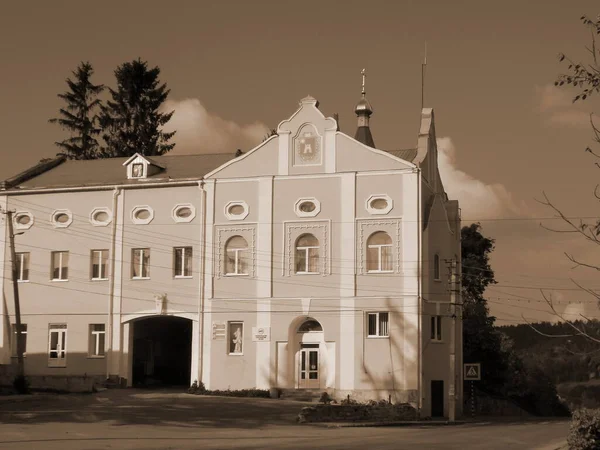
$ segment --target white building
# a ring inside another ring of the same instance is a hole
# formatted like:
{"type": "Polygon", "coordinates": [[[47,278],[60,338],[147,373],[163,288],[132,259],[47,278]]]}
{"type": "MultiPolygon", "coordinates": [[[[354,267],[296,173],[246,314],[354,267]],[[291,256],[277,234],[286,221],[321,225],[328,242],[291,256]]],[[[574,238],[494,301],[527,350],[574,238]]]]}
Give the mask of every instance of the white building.
{"type": "MultiPolygon", "coordinates": [[[[54,160],[37,166],[5,182],[0,197],[2,210],[13,210],[17,257],[22,320],[26,334],[25,370],[34,384],[57,377],[113,378],[128,386],[155,381],[185,385],[199,379],[210,389],[270,388],[327,390],[336,397],[381,398],[408,401],[420,407],[422,416],[449,414],[449,396],[454,389],[460,414],[462,400],[462,339],[460,316],[453,321],[448,262],[460,259],[460,222],[458,202],[448,199],[439,176],[433,110],[423,109],[416,149],[389,151],[375,149],[368,123],[372,110],[364,95],[356,108],[359,124],[355,139],[339,131],[335,119],[323,116],[314,97],[303,98],[297,111],[278,125],[277,134],[242,155],[225,154],[118,158],[89,161],[54,160]],[[454,329],[456,373],[451,375],[451,336],[454,329]]],[[[16,364],[14,311],[7,224],[3,216],[4,238],[0,243],[3,300],[0,311],[0,365],[16,364]]]]}

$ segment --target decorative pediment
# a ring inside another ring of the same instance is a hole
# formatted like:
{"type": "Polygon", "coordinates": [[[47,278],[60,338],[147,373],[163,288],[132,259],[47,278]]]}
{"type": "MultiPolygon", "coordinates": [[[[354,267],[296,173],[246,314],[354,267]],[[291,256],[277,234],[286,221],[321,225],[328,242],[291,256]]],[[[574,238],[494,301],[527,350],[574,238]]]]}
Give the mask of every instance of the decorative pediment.
{"type": "Polygon", "coordinates": [[[145,179],[165,169],[164,167],[151,159],[138,153],[137,153],[122,164],[127,168],[127,179],[145,179]]]}

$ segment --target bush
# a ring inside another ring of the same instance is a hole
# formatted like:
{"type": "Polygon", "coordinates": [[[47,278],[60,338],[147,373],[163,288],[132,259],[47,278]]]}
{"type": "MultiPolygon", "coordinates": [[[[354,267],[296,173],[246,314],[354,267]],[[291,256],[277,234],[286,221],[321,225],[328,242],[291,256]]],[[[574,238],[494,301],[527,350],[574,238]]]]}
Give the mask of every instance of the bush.
{"type": "Polygon", "coordinates": [[[26,377],[22,375],[19,375],[14,378],[13,382],[13,386],[15,390],[16,390],[18,394],[26,394],[30,392],[30,384],[26,377]]]}
{"type": "Polygon", "coordinates": [[[593,410],[583,408],[574,412],[567,440],[570,450],[596,450],[600,449],[600,410],[593,410]]]}
{"type": "Polygon", "coordinates": [[[227,390],[207,390],[203,382],[194,381],[192,385],[188,389],[188,393],[196,395],[209,395],[216,396],[239,397],[267,398],[271,398],[270,392],[269,390],[257,389],[227,390]]]}
{"type": "Polygon", "coordinates": [[[331,398],[327,392],[323,392],[319,400],[319,403],[328,404],[332,403],[333,399],[331,398]]]}

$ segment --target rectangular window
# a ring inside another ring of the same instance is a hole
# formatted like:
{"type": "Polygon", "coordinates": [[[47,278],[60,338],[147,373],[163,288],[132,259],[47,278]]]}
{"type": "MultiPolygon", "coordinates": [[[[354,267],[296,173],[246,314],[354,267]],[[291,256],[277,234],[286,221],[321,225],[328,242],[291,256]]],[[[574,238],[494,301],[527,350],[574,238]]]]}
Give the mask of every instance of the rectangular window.
{"type": "Polygon", "coordinates": [[[229,340],[228,353],[231,355],[243,355],[243,329],[244,325],[243,322],[228,322],[228,334],[229,340]]]}
{"type": "MultiPolygon", "coordinates": [[[[16,324],[11,324],[11,331],[12,335],[11,344],[11,356],[17,357],[17,329],[16,324]]],[[[23,354],[26,355],[27,333],[27,324],[21,323],[21,336],[23,344],[23,354]]]]}
{"type": "Polygon", "coordinates": [[[174,250],[174,277],[179,278],[188,277],[192,277],[192,247],[175,247],[174,250]]]}
{"type": "Polygon", "coordinates": [[[442,339],[442,317],[440,316],[432,316],[431,319],[431,340],[436,341],[441,341],[442,339]]]}
{"type": "Polygon", "coordinates": [[[434,279],[436,280],[440,280],[440,259],[438,254],[435,254],[434,257],[434,279]]]}
{"type": "Polygon", "coordinates": [[[105,357],[105,324],[89,324],[89,357],[105,357]]]}
{"type": "Polygon", "coordinates": [[[150,253],[150,249],[146,248],[140,249],[132,249],[132,279],[146,279],[150,277],[149,270],[150,253]]]}
{"type": "Polygon", "coordinates": [[[108,280],[108,250],[91,250],[91,280],[108,280]]]}
{"type": "Polygon", "coordinates": [[[48,355],[49,367],[66,367],[67,345],[67,324],[51,324],[49,328],[49,350],[48,355]]]}
{"type": "Polygon", "coordinates": [[[24,281],[29,281],[29,270],[30,252],[22,252],[20,253],[16,253],[17,276],[17,280],[21,282],[24,281]]]}
{"type": "Polygon", "coordinates": [[[389,312],[376,312],[374,313],[367,313],[368,327],[368,337],[389,337],[389,312]]]}
{"type": "Polygon", "coordinates": [[[52,276],[52,280],[68,280],[68,273],[69,251],[55,251],[51,253],[52,276]]]}

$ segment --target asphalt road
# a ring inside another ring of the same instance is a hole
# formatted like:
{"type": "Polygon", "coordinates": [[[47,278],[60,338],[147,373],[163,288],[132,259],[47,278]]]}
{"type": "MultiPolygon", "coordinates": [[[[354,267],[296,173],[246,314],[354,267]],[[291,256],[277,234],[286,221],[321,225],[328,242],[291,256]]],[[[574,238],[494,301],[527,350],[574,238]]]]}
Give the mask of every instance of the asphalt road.
{"type": "Polygon", "coordinates": [[[483,421],[456,426],[422,427],[329,428],[295,424],[295,417],[303,405],[296,402],[264,399],[241,399],[193,396],[171,392],[152,393],[138,390],[113,390],[91,395],[67,395],[34,397],[19,399],[0,398],[0,449],[138,449],[399,449],[525,449],[554,450],[563,444],[568,430],[568,421],[540,420],[522,422],[509,422],[483,421]]]}

